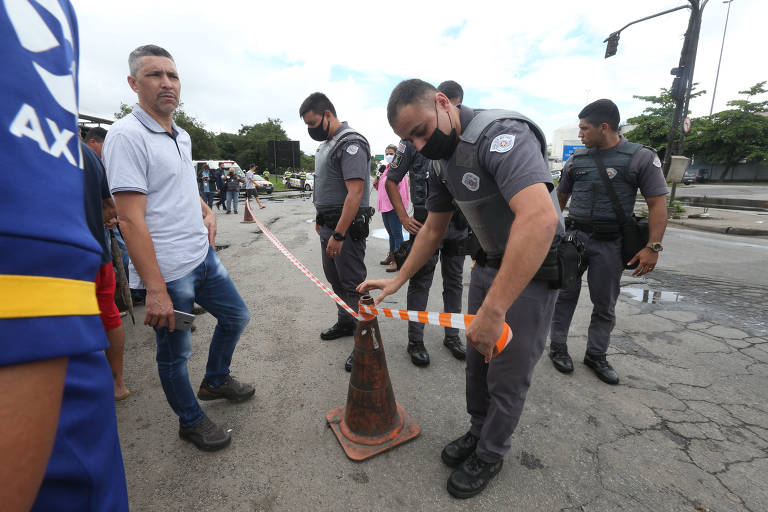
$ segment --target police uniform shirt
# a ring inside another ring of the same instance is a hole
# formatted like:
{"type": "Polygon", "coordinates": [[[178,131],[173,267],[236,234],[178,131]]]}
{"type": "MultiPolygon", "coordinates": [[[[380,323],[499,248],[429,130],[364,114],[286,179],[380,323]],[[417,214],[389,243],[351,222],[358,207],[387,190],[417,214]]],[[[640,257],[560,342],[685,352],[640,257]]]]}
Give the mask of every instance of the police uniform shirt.
{"type": "MultiPolygon", "coordinates": [[[[478,165],[492,176],[506,203],[522,189],[537,183],[545,183],[549,191],[554,188],[550,171],[543,156],[540,142],[525,121],[503,119],[494,122],[478,142],[478,165]]],[[[442,212],[454,211],[453,196],[435,173],[430,173],[429,182],[429,193],[427,207],[429,211],[442,212]]],[[[461,127],[467,127],[476,114],[472,109],[463,105],[460,108],[461,127]]]]}
{"type": "MultiPolygon", "coordinates": [[[[633,157],[625,177],[632,187],[639,190],[644,198],[666,195],[669,191],[661,167],[661,162],[657,154],[648,148],[644,147],[638,150],[633,157]]],[[[572,155],[566,162],[561,173],[561,177],[557,189],[558,194],[566,194],[570,195],[573,191],[574,179],[571,169],[574,157],[572,155]]],[[[612,148],[600,152],[605,160],[610,153],[615,153],[617,148],[628,141],[625,137],[621,136],[620,143],[612,148]]]]}
{"type": "Polygon", "coordinates": [[[0,9],[0,67],[7,72],[0,74],[0,151],[7,169],[22,169],[36,179],[0,180],[0,319],[0,367],[67,357],[66,373],[55,439],[39,491],[31,508],[35,511],[128,511],[124,471],[117,433],[111,373],[103,352],[108,346],[96,301],[94,281],[100,265],[102,250],[86,224],[82,159],[78,138],[77,116],[79,43],[76,16],[69,1],[39,3],[17,2],[0,9]],[[39,195],[41,183],[56,191],[56,200],[29,201],[39,195]]]}
{"type": "MultiPolygon", "coordinates": [[[[410,141],[401,140],[398,146],[395,157],[390,165],[387,175],[387,180],[393,181],[394,183],[399,184],[410,169],[416,169],[422,171],[428,171],[431,161],[422,156],[410,141]]],[[[413,195],[413,189],[410,194],[413,195]]]]}
{"type": "MultiPolygon", "coordinates": [[[[366,180],[370,173],[369,166],[369,149],[365,143],[358,139],[348,140],[342,139],[341,143],[334,148],[330,163],[333,167],[340,170],[344,181],[355,179],[366,180]]],[[[317,196],[317,191],[315,194],[315,200],[318,211],[328,211],[343,206],[346,196],[346,188],[343,197],[322,198],[317,196]]],[[[368,206],[368,195],[364,193],[360,203],[360,208],[368,206]]],[[[348,122],[342,122],[337,132],[342,131],[349,128],[348,122]]]]}

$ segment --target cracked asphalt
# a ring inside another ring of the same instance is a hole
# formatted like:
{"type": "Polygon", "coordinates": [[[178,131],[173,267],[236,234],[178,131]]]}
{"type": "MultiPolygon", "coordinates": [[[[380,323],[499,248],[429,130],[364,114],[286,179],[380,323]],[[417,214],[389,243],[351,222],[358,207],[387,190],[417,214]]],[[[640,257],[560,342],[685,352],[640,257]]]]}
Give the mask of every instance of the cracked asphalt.
{"type": "MultiPolygon", "coordinates": [[[[253,314],[234,356],[233,374],[256,385],[256,398],[243,404],[203,403],[211,419],[232,430],[233,445],[218,454],[201,453],[177,437],[177,420],[165,401],[154,363],[154,335],[148,327],[127,325],[125,376],[133,396],[116,405],[132,510],[249,511],[312,510],[703,511],[768,511],[768,361],[767,290],[759,284],[690,275],[661,266],[651,279],[637,280],[626,274],[609,359],[621,377],[620,386],[605,386],[581,363],[591,307],[586,289],[574,318],[568,345],[577,369],[570,376],[556,372],[545,354],[537,367],[524,413],[502,470],[481,495],[465,501],[450,498],[444,487],[450,471],[438,457],[444,444],[468,430],[468,418],[464,405],[464,366],[442,347],[442,329],[427,327],[424,338],[433,362],[428,368],[414,368],[405,352],[407,324],[390,319],[379,322],[396,399],[419,422],[423,433],[413,441],[360,464],[348,460],[325,422],[325,412],[346,402],[349,375],[342,368],[353,338],[321,342],[318,332],[334,322],[334,305],[278,252],[254,224],[240,224],[241,217],[220,215],[217,244],[230,246],[218,252],[253,314]],[[678,302],[662,295],[658,304],[636,301],[629,289],[646,288],[649,302],[660,285],[679,294],[678,302]]],[[[299,199],[266,201],[267,209],[255,212],[291,252],[319,277],[323,278],[310,201],[299,199]]],[[[195,352],[189,366],[193,387],[202,379],[208,342],[216,322],[210,315],[199,315],[193,341],[195,352]]],[[[369,237],[366,258],[370,278],[387,276],[378,262],[387,252],[387,240],[369,237]]],[[[429,311],[441,309],[439,271],[431,290],[429,311]]],[[[405,287],[386,301],[389,306],[405,306],[405,287]]],[[[469,287],[469,258],[463,283],[469,287]]],[[[372,229],[383,226],[377,213],[372,229]]]]}

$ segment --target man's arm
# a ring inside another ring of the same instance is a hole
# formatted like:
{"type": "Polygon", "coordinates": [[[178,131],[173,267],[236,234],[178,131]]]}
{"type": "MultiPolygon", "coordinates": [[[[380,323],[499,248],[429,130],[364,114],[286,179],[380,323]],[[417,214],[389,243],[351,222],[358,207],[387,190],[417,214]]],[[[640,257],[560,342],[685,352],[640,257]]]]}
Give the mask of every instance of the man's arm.
{"type": "Polygon", "coordinates": [[[564,193],[558,192],[557,195],[559,204],[561,211],[565,211],[566,206],[571,195],[570,193],[564,193]]]}
{"type": "Polygon", "coordinates": [[[204,225],[208,231],[208,235],[209,243],[212,247],[215,247],[215,238],[217,230],[216,223],[216,218],[213,212],[202,198],[200,199],[202,210],[203,221],[204,225]]]}
{"type": "Polygon", "coordinates": [[[375,300],[375,304],[379,304],[385,297],[394,293],[418,271],[422,268],[438,247],[448,229],[453,212],[438,212],[430,211],[424,224],[414,242],[407,259],[395,277],[390,279],[368,280],[358,285],[357,290],[362,293],[375,289],[382,289],[381,293],[375,300]]]}
{"type": "Polygon", "coordinates": [[[170,330],[174,330],[175,324],[172,302],[167,292],[164,280],[157,262],[154,247],[149,230],[145,222],[146,196],[138,192],[119,192],[114,194],[118,209],[118,216],[123,236],[125,240],[129,255],[147,290],[145,325],[160,328],[167,326],[170,330]]]}
{"type": "Polygon", "coordinates": [[[523,189],[510,199],[509,206],[516,216],[511,227],[501,266],[474,320],[467,330],[467,342],[489,358],[494,346],[501,334],[506,313],[538,270],[551,246],[559,219],[546,185],[538,182],[523,189]]]}
{"type": "Polygon", "coordinates": [[[399,191],[398,184],[388,178],[385,181],[385,189],[393,208],[405,229],[413,235],[417,234],[422,226],[422,224],[412,217],[409,217],[405,208],[403,205],[402,196],[399,191]]]}
{"type": "MultiPolygon", "coordinates": [[[[648,222],[649,232],[649,242],[661,242],[667,225],[666,195],[659,195],[661,196],[649,197],[645,199],[648,206],[649,214],[648,222]]],[[[638,261],[638,265],[632,273],[633,276],[641,276],[654,270],[660,254],[647,247],[640,250],[627,264],[632,265],[638,261]]]]}
{"type": "Polygon", "coordinates": [[[0,395],[0,467],[0,500],[3,510],[16,511],[27,511],[32,507],[43,479],[55,439],[60,411],[67,365],[66,357],[9,366],[0,367],[0,388],[4,390],[0,395]]]}

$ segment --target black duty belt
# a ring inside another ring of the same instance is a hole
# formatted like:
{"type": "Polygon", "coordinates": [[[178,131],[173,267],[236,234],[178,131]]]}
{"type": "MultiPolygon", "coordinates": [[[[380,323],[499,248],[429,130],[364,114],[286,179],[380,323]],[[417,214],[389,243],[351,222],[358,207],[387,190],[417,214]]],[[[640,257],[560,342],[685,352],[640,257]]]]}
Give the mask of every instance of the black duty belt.
{"type": "Polygon", "coordinates": [[[480,250],[475,254],[475,260],[477,265],[493,268],[498,270],[500,267],[503,259],[501,256],[492,258],[488,257],[484,251],[480,250]]]}
{"type": "Polygon", "coordinates": [[[584,222],[573,219],[567,218],[565,222],[567,229],[574,229],[589,233],[619,233],[619,226],[617,223],[607,222],[584,222]]]}

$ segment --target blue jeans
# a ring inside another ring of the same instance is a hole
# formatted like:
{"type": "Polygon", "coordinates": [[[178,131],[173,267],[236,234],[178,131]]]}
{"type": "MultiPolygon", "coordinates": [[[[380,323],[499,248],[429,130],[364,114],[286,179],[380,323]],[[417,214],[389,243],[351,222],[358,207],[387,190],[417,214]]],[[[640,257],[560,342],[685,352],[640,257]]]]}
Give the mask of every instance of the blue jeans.
{"type": "Polygon", "coordinates": [[[226,208],[227,212],[232,212],[232,205],[234,202],[234,212],[237,213],[239,195],[239,191],[226,191],[226,208]]]}
{"type": "MultiPolygon", "coordinates": [[[[218,320],[210,345],[204,379],[214,386],[222,385],[229,373],[232,355],[241,334],[250,319],[250,312],[235,287],[227,271],[218,258],[213,248],[209,247],[205,260],[191,272],[182,278],[165,283],[175,310],[191,313],[194,302],[198,303],[218,320]]],[[[191,386],[186,363],[192,355],[190,331],[170,331],[166,328],[156,329],[157,353],[156,357],[161,383],[170,406],[179,417],[181,426],[191,426],[201,421],[204,415],[191,386]]]]}
{"type": "Polygon", "coordinates": [[[382,212],[383,222],[389,236],[390,252],[394,252],[399,246],[403,242],[402,225],[395,211],[393,210],[386,212],[382,212]]]}
{"type": "Polygon", "coordinates": [[[215,194],[215,192],[203,192],[203,196],[204,200],[208,206],[212,208],[215,194]]]}

